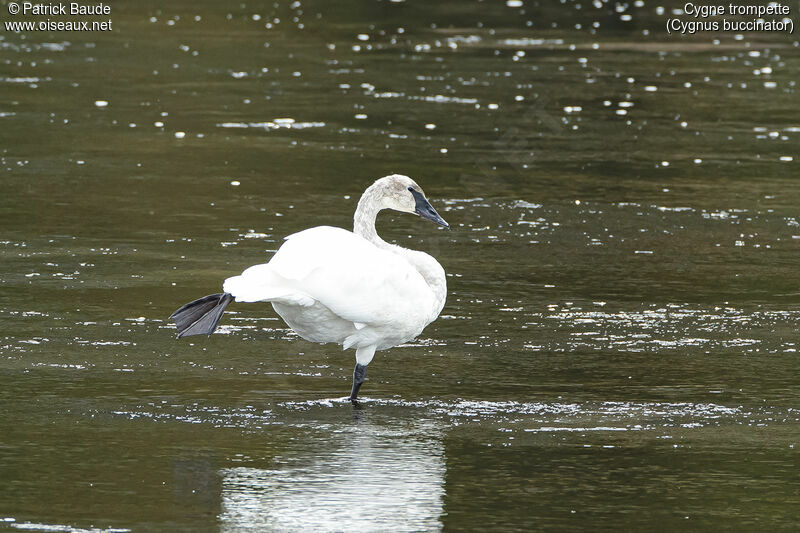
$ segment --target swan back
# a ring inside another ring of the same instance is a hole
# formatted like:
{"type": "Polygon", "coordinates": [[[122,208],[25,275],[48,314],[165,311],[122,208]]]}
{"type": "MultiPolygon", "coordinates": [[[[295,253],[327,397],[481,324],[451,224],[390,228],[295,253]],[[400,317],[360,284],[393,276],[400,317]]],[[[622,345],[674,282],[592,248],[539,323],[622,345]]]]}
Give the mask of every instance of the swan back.
{"type": "Polygon", "coordinates": [[[226,280],[224,290],[233,294],[237,301],[251,301],[267,300],[307,307],[317,301],[340,317],[351,322],[376,325],[398,323],[417,317],[409,327],[420,330],[438,315],[439,301],[422,274],[406,259],[391,251],[378,248],[361,237],[341,228],[321,226],[290,235],[268,264],[251,267],[238,276],[226,280]]]}

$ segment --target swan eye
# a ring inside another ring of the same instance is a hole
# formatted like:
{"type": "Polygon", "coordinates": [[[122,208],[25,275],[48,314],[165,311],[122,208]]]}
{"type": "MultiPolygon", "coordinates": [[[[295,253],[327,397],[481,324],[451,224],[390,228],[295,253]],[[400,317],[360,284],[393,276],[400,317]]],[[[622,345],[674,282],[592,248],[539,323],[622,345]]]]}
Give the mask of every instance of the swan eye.
{"type": "Polygon", "coordinates": [[[414,191],[413,187],[409,186],[408,189],[408,191],[412,192],[414,191]]]}

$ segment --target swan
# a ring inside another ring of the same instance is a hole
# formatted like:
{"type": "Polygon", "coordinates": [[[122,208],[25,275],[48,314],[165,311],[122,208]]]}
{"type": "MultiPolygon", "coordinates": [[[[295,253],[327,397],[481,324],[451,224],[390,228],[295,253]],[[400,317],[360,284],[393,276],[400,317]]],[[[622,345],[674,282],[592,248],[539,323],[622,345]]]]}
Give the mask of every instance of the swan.
{"type": "Polygon", "coordinates": [[[341,344],[345,350],[354,348],[356,361],[350,400],[356,402],[360,388],[366,377],[366,368],[378,350],[385,350],[414,339],[440,314],[446,300],[446,277],[443,267],[429,254],[387,243],[378,236],[375,226],[376,215],[383,209],[412,213],[447,228],[448,224],[429,203],[419,185],[406,175],[393,174],[376,180],[362,195],[355,211],[353,232],[330,226],[318,226],[289,235],[268,263],[255,265],[224,281],[222,293],[209,295],[186,304],[175,311],[169,318],[176,324],[178,338],[192,335],[213,334],[229,302],[270,302],[277,313],[299,336],[311,342],[341,344]]]}

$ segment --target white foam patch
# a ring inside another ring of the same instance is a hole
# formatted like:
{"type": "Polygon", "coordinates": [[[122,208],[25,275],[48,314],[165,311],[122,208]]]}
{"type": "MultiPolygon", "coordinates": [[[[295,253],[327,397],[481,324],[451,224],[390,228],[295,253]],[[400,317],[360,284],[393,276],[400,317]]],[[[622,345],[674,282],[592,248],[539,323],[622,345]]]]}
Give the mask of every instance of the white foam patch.
{"type": "Polygon", "coordinates": [[[133,530],[126,528],[80,528],[67,525],[38,523],[30,522],[21,523],[11,522],[10,527],[21,530],[52,532],[67,533],[126,533],[133,530]]]}

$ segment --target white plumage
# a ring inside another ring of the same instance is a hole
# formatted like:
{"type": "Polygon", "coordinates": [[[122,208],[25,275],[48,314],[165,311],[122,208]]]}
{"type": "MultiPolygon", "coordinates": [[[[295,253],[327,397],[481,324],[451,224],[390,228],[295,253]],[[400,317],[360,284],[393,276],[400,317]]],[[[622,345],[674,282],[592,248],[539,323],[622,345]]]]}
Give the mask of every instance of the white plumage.
{"type": "MultiPolygon", "coordinates": [[[[429,204],[418,185],[405,175],[391,175],[378,180],[366,190],[359,203],[354,219],[354,232],[328,226],[315,227],[290,235],[268,263],[251,266],[239,275],[224,280],[223,290],[238,302],[270,302],[275,310],[298,335],[311,342],[342,344],[344,349],[355,348],[357,362],[351,399],[355,400],[366,370],[376,351],[391,348],[415,338],[442,310],[446,295],[446,281],[444,268],[430,255],[386,243],[375,232],[375,219],[378,212],[385,208],[414,213],[447,227],[446,223],[429,204]]],[[[213,311],[204,310],[204,314],[182,330],[178,323],[179,335],[208,332],[201,328],[185,333],[213,311]]],[[[218,310],[214,329],[222,313],[218,310]]],[[[176,311],[177,315],[195,302],[176,311]]]]}
{"type": "Polygon", "coordinates": [[[288,325],[304,339],[314,342],[333,342],[358,349],[373,346],[378,350],[390,348],[416,337],[424,327],[438,316],[445,300],[437,298],[420,273],[401,255],[379,248],[359,235],[340,228],[321,226],[290,235],[269,263],[252,266],[239,275],[226,280],[222,288],[239,302],[269,301],[288,325]]]}

